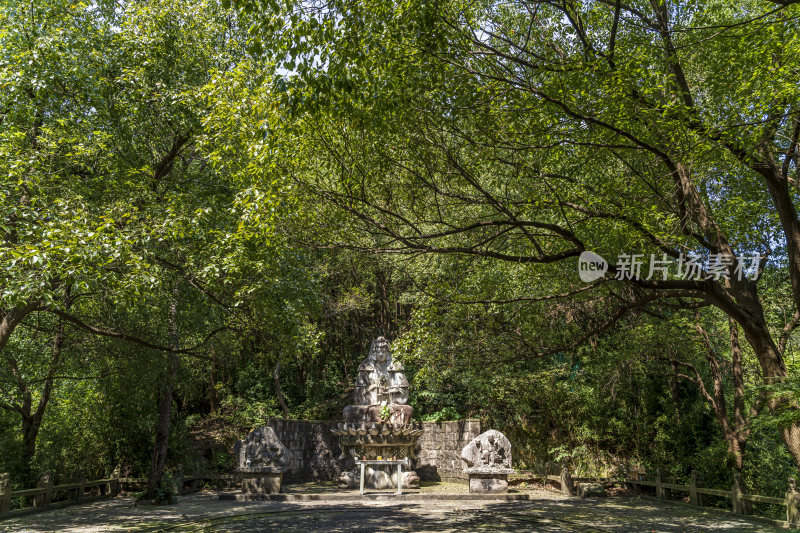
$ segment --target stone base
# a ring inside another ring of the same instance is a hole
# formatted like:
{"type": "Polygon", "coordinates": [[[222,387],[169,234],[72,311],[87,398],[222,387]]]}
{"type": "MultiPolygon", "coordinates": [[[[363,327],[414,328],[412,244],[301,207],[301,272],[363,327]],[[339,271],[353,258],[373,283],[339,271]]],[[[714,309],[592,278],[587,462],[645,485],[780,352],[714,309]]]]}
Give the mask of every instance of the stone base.
{"type": "Polygon", "coordinates": [[[493,473],[482,474],[478,473],[469,473],[469,491],[472,493],[506,493],[508,489],[507,474],[493,473]]]}
{"type": "Polygon", "coordinates": [[[283,473],[248,473],[242,473],[242,494],[276,494],[281,492],[283,473]]]}
{"type": "MultiPolygon", "coordinates": [[[[382,405],[349,405],[344,408],[343,413],[343,417],[346,423],[353,424],[367,424],[381,422],[381,416],[382,405]]],[[[410,423],[413,413],[413,409],[410,405],[390,404],[388,406],[391,416],[386,422],[397,425],[402,425],[410,423]]]]}

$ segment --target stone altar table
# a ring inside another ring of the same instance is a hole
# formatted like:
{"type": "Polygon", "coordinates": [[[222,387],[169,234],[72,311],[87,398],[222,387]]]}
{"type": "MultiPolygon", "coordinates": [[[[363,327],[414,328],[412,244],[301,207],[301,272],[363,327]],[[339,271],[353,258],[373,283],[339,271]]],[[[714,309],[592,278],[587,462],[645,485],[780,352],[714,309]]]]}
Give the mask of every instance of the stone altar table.
{"type": "Polygon", "coordinates": [[[402,466],[407,462],[404,460],[357,460],[355,464],[360,465],[360,493],[363,497],[365,490],[365,469],[367,465],[378,465],[382,466],[397,465],[397,490],[395,494],[402,495],[402,466]]]}

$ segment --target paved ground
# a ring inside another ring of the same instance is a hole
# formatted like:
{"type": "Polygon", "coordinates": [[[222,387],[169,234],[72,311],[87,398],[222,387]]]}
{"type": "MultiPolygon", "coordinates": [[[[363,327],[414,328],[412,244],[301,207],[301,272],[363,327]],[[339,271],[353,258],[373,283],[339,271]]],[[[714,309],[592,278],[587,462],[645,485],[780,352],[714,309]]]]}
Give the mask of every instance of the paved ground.
{"type": "Polygon", "coordinates": [[[752,532],[787,531],[722,514],[669,504],[659,504],[649,499],[619,498],[588,499],[566,498],[552,492],[531,490],[531,502],[445,501],[399,502],[390,498],[376,501],[357,500],[330,502],[245,502],[219,501],[213,492],[182,496],[177,506],[135,507],[132,498],[126,497],[99,501],[12,519],[0,522],[0,531],[48,532],[52,531],[89,533],[102,531],[119,532],[183,531],[232,532],[273,531],[393,532],[410,531],[473,531],[490,529],[496,531],[532,531],[552,533],[577,532],[752,532]]]}

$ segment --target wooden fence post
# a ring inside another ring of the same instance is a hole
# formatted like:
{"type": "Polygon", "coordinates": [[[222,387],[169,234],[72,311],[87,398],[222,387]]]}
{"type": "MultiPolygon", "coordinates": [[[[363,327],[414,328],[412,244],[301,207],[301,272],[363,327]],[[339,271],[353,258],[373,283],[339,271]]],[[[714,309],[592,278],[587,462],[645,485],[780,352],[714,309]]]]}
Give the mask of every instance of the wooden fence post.
{"type": "Polygon", "coordinates": [[[11,485],[10,474],[4,473],[0,475],[0,516],[8,514],[10,510],[11,496],[11,485]]]}
{"type": "Polygon", "coordinates": [[[34,507],[41,508],[46,508],[50,505],[52,498],[53,477],[51,471],[45,471],[37,483],[37,488],[44,488],[45,490],[44,494],[41,494],[34,497],[34,507]]]}
{"type": "Polygon", "coordinates": [[[568,496],[571,496],[573,492],[573,481],[566,465],[562,465],[560,477],[560,481],[561,493],[568,496]]]}
{"type": "Polygon", "coordinates": [[[661,470],[657,469],[656,473],[655,488],[656,492],[656,496],[659,501],[664,501],[664,490],[662,486],[662,481],[661,470]]]}

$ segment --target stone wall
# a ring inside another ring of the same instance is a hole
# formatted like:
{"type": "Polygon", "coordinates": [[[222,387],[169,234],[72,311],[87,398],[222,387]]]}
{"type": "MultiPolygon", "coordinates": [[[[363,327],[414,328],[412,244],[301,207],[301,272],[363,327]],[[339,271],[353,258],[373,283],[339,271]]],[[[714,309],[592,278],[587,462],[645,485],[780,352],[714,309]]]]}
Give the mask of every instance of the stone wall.
{"type": "MultiPolygon", "coordinates": [[[[352,469],[354,465],[352,459],[338,460],[340,453],[337,437],[330,432],[340,421],[309,421],[272,418],[265,424],[272,427],[279,439],[292,453],[292,461],[284,477],[287,482],[336,480],[342,471],[352,469]]],[[[480,434],[480,422],[477,418],[457,421],[436,422],[417,422],[424,431],[418,441],[416,471],[423,481],[437,481],[449,479],[461,479],[467,477],[462,472],[463,465],[460,456],[461,451],[472,439],[480,434]]]]}
{"type": "Polygon", "coordinates": [[[292,459],[289,468],[284,477],[287,482],[300,481],[337,480],[343,470],[354,466],[352,459],[346,462],[337,460],[341,452],[338,443],[338,437],[331,433],[331,429],[336,427],[337,421],[312,421],[271,418],[266,425],[272,427],[280,441],[292,452],[292,459]]]}
{"type": "Polygon", "coordinates": [[[463,462],[460,457],[462,449],[473,439],[478,436],[481,432],[479,419],[467,419],[458,421],[432,422],[421,422],[424,431],[418,442],[416,471],[422,481],[438,481],[450,479],[466,479],[467,475],[463,473],[463,462]]]}

